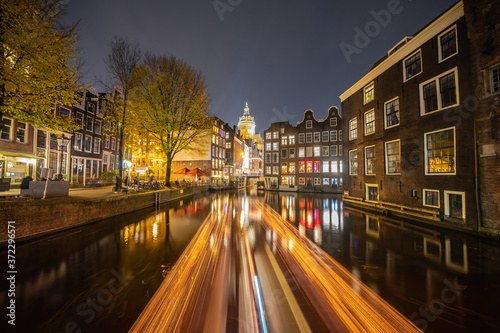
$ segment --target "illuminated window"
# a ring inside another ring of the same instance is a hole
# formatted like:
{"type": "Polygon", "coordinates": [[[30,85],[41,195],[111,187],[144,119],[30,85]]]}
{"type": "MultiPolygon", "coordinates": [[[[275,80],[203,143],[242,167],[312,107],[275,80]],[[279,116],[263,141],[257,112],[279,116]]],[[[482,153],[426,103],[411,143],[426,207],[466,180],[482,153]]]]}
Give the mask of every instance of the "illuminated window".
{"type": "Polygon", "coordinates": [[[305,161],[299,161],[299,173],[304,173],[305,171],[305,161]]]}
{"type": "Polygon", "coordinates": [[[376,147],[373,146],[369,147],[365,147],[365,174],[368,175],[374,175],[375,173],[375,148],[376,147]]]}
{"type": "Polygon", "coordinates": [[[320,148],[319,146],[315,146],[314,149],[314,156],[320,156],[321,153],[320,148]]]}
{"type": "Polygon", "coordinates": [[[283,174],[287,174],[288,172],[288,167],[287,163],[282,163],[281,168],[281,173],[283,174]]]}
{"type": "Polygon", "coordinates": [[[349,174],[352,175],[357,175],[358,167],[357,154],[357,150],[353,150],[349,151],[349,174]]]}
{"type": "Polygon", "coordinates": [[[299,185],[305,185],[305,178],[301,177],[303,178],[299,178],[299,185]]]}
{"type": "Polygon", "coordinates": [[[279,149],[279,143],[277,142],[273,142],[272,145],[274,151],[280,150],[279,149]]]}
{"type": "Polygon", "coordinates": [[[319,173],[321,172],[320,165],[320,161],[314,161],[314,173],[319,173]]]}
{"type": "Polygon", "coordinates": [[[365,130],[365,133],[363,134],[367,135],[375,133],[375,112],[374,110],[370,110],[364,114],[365,130]]]}
{"type": "Polygon", "coordinates": [[[323,161],[323,173],[325,173],[329,172],[329,166],[330,162],[328,161],[323,161]]]}
{"type": "Polygon", "coordinates": [[[273,139],[279,139],[279,133],[277,132],[273,132],[273,139]]]}
{"type": "Polygon", "coordinates": [[[305,151],[304,147],[299,147],[299,157],[305,157],[305,151]]]}
{"type": "Polygon", "coordinates": [[[306,161],[306,172],[308,173],[312,173],[313,171],[313,165],[312,161],[306,161]]]}
{"type": "Polygon", "coordinates": [[[266,151],[270,151],[271,149],[271,143],[266,143],[265,148],[266,151]]]}
{"type": "Polygon", "coordinates": [[[283,145],[287,145],[287,140],[288,142],[287,136],[283,136],[281,139],[281,144],[283,145]]]}
{"type": "Polygon", "coordinates": [[[338,171],[338,161],[331,161],[331,172],[333,173],[337,173],[338,171]]]}
{"type": "Polygon", "coordinates": [[[265,135],[265,139],[267,140],[269,140],[273,137],[271,135],[273,134],[270,132],[266,132],[265,135]]]}
{"type": "Polygon", "coordinates": [[[426,174],[456,174],[455,165],[455,157],[456,153],[455,148],[455,129],[453,128],[447,129],[424,134],[425,146],[425,152],[426,174]]]}
{"type": "Polygon", "coordinates": [[[295,143],[295,137],[296,136],[293,135],[289,136],[289,143],[290,145],[294,145],[295,143]]]}
{"type": "Polygon", "coordinates": [[[374,99],[374,84],[372,81],[371,83],[364,87],[363,92],[364,100],[364,104],[366,104],[370,102],[374,99]]]}
{"type": "Polygon", "coordinates": [[[329,146],[322,146],[322,156],[329,156],[329,146]]]}
{"type": "Polygon", "coordinates": [[[323,185],[329,185],[330,183],[330,182],[329,178],[323,178],[323,185]]]}
{"type": "Polygon", "coordinates": [[[306,157],[312,157],[312,147],[306,147],[306,157]]]}
{"type": "Polygon", "coordinates": [[[295,172],[295,162],[290,162],[289,165],[289,172],[290,174],[294,174],[295,172]]]}
{"type": "Polygon", "coordinates": [[[349,120],[349,140],[353,140],[357,138],[357,118],[356,118],[349,120]]]}

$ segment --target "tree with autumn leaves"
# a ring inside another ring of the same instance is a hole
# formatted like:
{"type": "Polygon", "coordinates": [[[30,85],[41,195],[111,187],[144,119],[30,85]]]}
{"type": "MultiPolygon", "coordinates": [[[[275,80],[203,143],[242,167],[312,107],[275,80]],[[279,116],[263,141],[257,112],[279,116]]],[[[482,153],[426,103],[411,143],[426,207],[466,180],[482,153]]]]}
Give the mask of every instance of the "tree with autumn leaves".
{"type": "Polygon", "coordinates": [[[64,25],[61,20],[65,9],[60,0],[1,0],[0,5],[0,60],[3,64],[0,68],[0,118],[5,114],[39,128],[52,130],[67,131],[75,128],[74,122],[70,119],[56,116],[53,111],[56,105],[72,106],[78,103],[80,96],[77,92],[82,88],[78,85],[76,59],[76,25],[64,25]]]}

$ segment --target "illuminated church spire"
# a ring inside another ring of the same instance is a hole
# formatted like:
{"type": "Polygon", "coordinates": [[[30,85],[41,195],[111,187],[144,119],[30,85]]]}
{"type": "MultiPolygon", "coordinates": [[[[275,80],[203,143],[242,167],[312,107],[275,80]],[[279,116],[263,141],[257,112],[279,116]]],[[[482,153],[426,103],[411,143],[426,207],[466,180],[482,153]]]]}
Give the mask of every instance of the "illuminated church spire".
{"type": "Polygon", "coordinates": [[[255,134],[255,129],[256,125],[255,124],[254,117],[251,116],[249,112],[248,102],[246,102],[244,110],[244,115],[239,118],[238,127],[239,130],[241,135],[246,139],[252,139],[255,134]]]}

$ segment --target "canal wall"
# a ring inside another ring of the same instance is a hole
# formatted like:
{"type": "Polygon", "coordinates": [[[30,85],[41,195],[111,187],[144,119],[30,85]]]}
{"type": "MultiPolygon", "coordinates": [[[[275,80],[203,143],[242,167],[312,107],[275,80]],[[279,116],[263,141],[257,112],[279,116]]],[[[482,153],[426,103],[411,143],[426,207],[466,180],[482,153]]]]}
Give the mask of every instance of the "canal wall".
{"type": "Polygon", "coordinates": [[[44,200],[0,201],[0,214],[1,218],[0,229],[0,247],[6,245],[8,240],[7,221],[14,221],[16,243],[71,228],[98,221],[107,218],[163,203],[167,201],[207,191],[209,186],[200,186],[181,189],[165,190],[141,193],[136,193],[120,196],[87,199],[70,197],[54,198],[44,200]]]}

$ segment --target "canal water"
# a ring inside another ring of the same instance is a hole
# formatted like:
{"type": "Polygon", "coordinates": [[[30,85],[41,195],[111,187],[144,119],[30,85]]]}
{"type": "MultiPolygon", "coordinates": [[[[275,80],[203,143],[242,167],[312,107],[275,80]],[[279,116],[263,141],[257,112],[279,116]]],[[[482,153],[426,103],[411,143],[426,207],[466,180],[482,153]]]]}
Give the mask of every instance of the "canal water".
{"type": "MultiPolygon", "coordinates": [[[[266,203],[297,228],[301,234],[314,242],[384,299],[426,332],[500,332],[500,243],[462,233],[430,228],[390,219],[343,206],[341,198],[332,195],[267,192],[251,190],[248,194],[266,203]]],[[[174,201],[162,206],[160,210],[145,209],[16,246],[16,259],[18,270],[16,285],[16,327],[8,326],[3,315],[1,332],[127,332],[173,265],[177,260],[209,213],[213,198],[221,195],[242,196],[242,191],[199,195],[193,198],[174,201]]],[[[4,281],[0,290],[0,303],[5,312],[7,305],[7,285],[4,281]]],[[[7,259],[6,249],[1,249],[0,258],[7,259]]]]}

